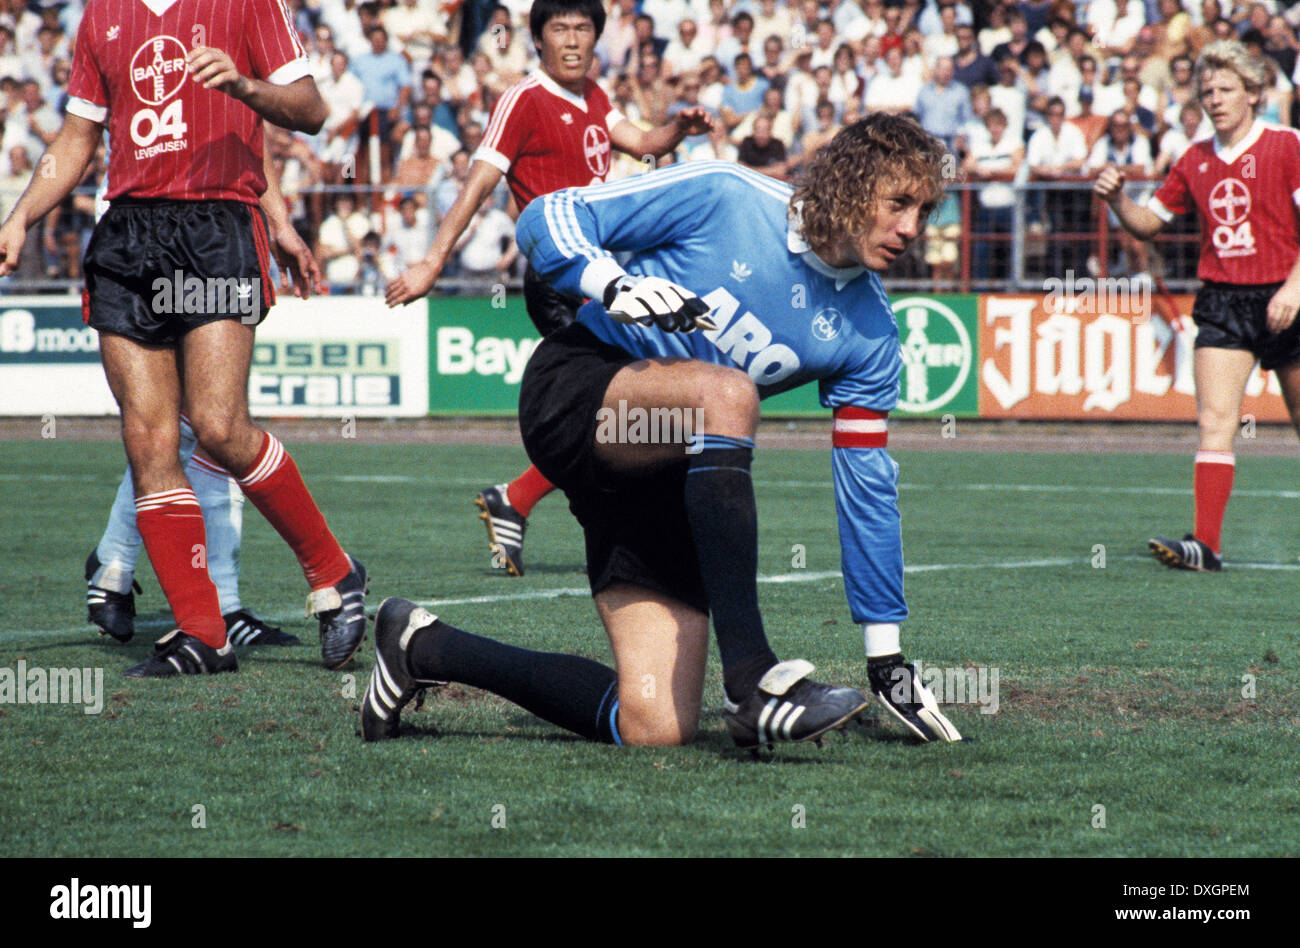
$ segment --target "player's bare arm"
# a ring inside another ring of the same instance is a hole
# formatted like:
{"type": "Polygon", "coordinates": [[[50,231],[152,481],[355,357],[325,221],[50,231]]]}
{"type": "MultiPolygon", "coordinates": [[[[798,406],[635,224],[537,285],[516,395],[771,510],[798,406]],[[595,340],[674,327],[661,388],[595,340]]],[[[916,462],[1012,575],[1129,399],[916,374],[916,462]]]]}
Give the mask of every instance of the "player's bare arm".
{"type": "Polygon", "coordinates": [[[242,102],[265,119],[281,127],[314,135],[321,129],[328,115],[328,110],[320,96],[313,77],[305,76],[284,86],[241,75],[228,53],[212,47],[196,47],[187,54],[186,59],[191,76],[206,89],[216,89],[242,102]]]}
{"type": "Polygon", "coordinates": [[[1133,202],[1123,191],[1124,175],[1113,165],[1107,165],[1099,174],[1093,186],[1093,192],[1109,205],[1127,231],[1135,237],[1142,240],[1150,240],[1164,229],[1165,224],[1154,212],[1133,202]]]}
{"type": "Polygon", "coordinates": [[[468,180],[439,227],[430,250],[423,259],[406,270],[387,286],[385,294],[386,304],[390,307],[406,304],[427,294],[432,288],[463,233],[483,200],[489,196],[503,176],[499,169],[485,161],[480,160],[472,162],[468,180]]]}
{"type": "Polygon", "coordinates": [[[613,147],[636,158],[646,155],[660,156],[673,150],[684,138],[693,135],[706,134],[714,128],[713,118],[707,110],[699,106],[694,106],[682,110],[665,124],[649,131],[643,130],[627,120],[618,122],[610,132],[610,140],[613,147]]]}
{"type": "Polygon", "coordinates": [[[323,276],[319,264],[304,241],[292,225],[267,142],[264,140],[263,161],[267,187],[260,199],[261,206],[267,217],[269,234],[276,250],[282,273],[288,275],[295,295],[306,300],[312,292],[321,292],[323,276]]]}
{"type": "Polygon", "coordinates": [[[56,139],[44,153],[26,189],[0,231],[0,276],[10,275],[18,265],[27,230],[63,200],[81,181],[101,139],[103,125],[73,114],[68,114],[56,139]]]}

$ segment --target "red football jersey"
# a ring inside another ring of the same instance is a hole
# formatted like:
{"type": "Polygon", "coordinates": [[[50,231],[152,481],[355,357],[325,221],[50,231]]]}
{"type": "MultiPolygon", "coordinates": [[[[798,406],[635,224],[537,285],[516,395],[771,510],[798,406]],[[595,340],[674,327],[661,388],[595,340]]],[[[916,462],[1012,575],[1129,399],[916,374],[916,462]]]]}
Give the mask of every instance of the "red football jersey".
{"type": "Polygon", "coordinates": [[[1198,276],[1201,280],[1248,285],[1284,282],[1300,253],[1300,137],[1297,131],[1257,120],[1245,139],[1231,149],[1221,149],[1215,137],[1192,144],[1171,170],[1169,176],[1147,205],[1164,222],[1195,207],[1200,218],[1201,248],[1198,276]]]}
{"type": "Polygon", "coordinates": [[[492,164],[506,175],[509,188],[520,210],[536,197],[559,189],[603,182],[611,166],[610,130],[624,118],[596,83],[587,79],[582,98],[563,88],[541,71],[512,86],[497,102],[481,144],[472,157],[492,164]]]}
{"type": "Polygon", "coordinates": [[[108,126],[110,146],[107,199],[123,196],[185,200],[229,199],[255,204],[266,187],[262,156],[262,119],[252,109],[221,92],[200,87],[188,73],[184,57],[192,47],[207,46],[226,51],[241,74],[283,85],[310,74],[309,64],[282,0],[90,0],[79,27],[70,82],[68,112],[108,126]]]}

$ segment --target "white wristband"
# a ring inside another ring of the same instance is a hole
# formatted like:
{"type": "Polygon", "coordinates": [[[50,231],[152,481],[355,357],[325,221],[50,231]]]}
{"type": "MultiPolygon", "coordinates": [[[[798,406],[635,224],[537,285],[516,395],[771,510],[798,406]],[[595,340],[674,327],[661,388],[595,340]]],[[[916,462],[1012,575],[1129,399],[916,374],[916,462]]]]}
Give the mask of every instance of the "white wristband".
{"type": "Polygon", "coordinates": [[[610,282],[627,275],[626,271],[611,257],[600,257],[590,263],[582,273],[579,286],[583,296],[599,302],[603,300],[605,289],[610,282]]]}

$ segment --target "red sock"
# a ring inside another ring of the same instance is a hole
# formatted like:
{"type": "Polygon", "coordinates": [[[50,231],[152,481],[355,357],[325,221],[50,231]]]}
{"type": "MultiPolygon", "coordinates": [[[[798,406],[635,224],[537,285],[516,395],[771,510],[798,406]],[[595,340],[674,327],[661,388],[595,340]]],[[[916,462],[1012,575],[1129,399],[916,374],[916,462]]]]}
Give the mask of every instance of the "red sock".
{"type": "Polygon", "coordinates": [[[1220,552],[1221,529],[1226,507],[1231,493],[1235,469],[1235,458],[1232,452],[1199,451],[1196,456],[1194,474],[1195,518],[1194,536],[1210,547],[1216,554],[1220,552]]]}
{"type": "Polygon", "coordinates": [[[254,463],[238,482],[248,498],[292,548],[299,561],[311,589],[315,590],[335,585],[347,575],[351,567],[346,555],[333,535],[305,485],[295,464],[277,439],[266,432],[263,445],[254,463]]]}
{"type": "Polygon", "coordinates": [[[217,649],[224,647],[227,640],[226,628],[221,614],[217,590],[208,573],[206,565],[206,536],[201,509],[193,490],[186,487],[136,498],[137,525],[157,577],[174,615],[177,626],[186,633],[217,649]]]}
{"type": "Polygon", "coordinates": [[[527,517],[538,501],[555,489],[554,485],[549,482],[535,466],[531,466],[507,486],[509,504],[523,516],[527,517]]]}

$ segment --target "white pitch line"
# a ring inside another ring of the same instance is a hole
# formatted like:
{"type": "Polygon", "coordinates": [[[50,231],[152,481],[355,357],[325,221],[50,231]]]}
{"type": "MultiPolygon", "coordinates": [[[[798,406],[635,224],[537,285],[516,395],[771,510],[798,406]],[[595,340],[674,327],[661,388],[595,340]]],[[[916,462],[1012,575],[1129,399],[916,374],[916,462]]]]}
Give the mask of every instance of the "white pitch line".
{"type": "MultiPolygon", "coordinates": [[[[965,570],[1011,570],[1077,566],[1090,564],[1090,556],[1081,556],[1008,561],[988,563],[950,563],[905,565],[904,574],[965,570]]],[[[413,600],[419,605],[429,608],[470,604],[488,604],[510,602],[543,601],[572,596],[585,597],[590,596],[589,587],[567,587],[544,590],[457,598],[413,600]]],[[[759,584],[782,584],[818,582],[842,579],[841,571],[804,571],[758,576],[759,584]]],[[[43,636],[63,635],[83,630],[89,631],[90,626],[84,624],[69,628],[38,630],[0,630],[0,642],[43,636]]],[[[1230,562],[1226,570],[1300,571],[1300,563],[1230,562]]],[[[271,623],[288,622],[302,619],[302,612],[295,611],[290,613],[268,614],[262,618],[271,623]]],[[[1122,562],[1150,562],[1150,556],[1126,555],[1111,558],[1122,562]]],[[[140,623],[143,628],[155,627],[162,632],[166,627],[166,622],[147,621],[140,623]]],[[[138,644],[145,640],[137,638],[134,642],[138,644]]]]}
{"type": "MultiPolygon", "coordinates": [[[[1152,486],[982,483],[961,483],[929,484],[900,482],[899,490],[918,491],[941,490],[983,492],[1113,494],[1190,496],[1191,488],[1152,486]]],[[[399,475],[333,474],[319,473],[311,476],[312,481],[406,485],[418,484],[462,487],[487,486],[483,478],[399,475]]],[[[103,477],[96,475],[42,472],[28,474],[0,473],[0,481],[63,481],[94,482],[105,481],[103,477]]],[[[754,482],[761,488],[832,490],[834,485],[829,481],[765,480],[760,477],[754,482]]],[[[1300,499],[1300,491],[1235,488],[1232,496],[1271,499],[1300,499]]]]}

